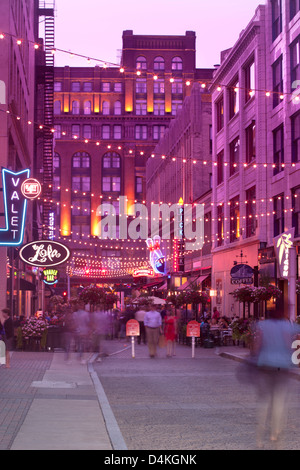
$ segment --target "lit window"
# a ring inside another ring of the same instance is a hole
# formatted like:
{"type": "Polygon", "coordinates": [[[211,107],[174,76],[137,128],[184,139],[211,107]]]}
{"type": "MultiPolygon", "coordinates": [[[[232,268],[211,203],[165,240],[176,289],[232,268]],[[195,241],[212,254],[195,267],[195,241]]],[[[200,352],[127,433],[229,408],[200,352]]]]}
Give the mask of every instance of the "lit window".
{"type": "Polygon", "coordinates": [[[165,62],[163,58],[159,56],[154,59],[154,70],[164,70],[165,66],[165,62]]]}
{"type": "Polygon", "coordinates": [[[84,114],[87,115],[91,114],[91,101],[88,100],[84,102],[84,114]]]}
{"type": "Polygon", "coordinates": [[[147,69],[147,65],[146,58],[142,56],[141,56],[136,59],[136,69],[139,70],[145,70],[147,69]]]}
{"type": "Polygon", "coordinates": [[[121,115],[122,110],[121,109],[121,103],[120,101],[116,101],[114,104],[114,115],[121,115]]]}
{"type": "Polygon", "coordinates": [[[179,71],[183,69],[183,65],[182,60],[180,57],[174,57],[172,60],[172,70],[177,71],[179,71]]]}
{"type": "Polygon", "coordinates": [[[74,100],[72,103],[72,114],[75,115],[79,115],[80,111],[80,104],[78,100],[74,100]]]}
{"type": "Polygon", "coordinates": [[[107,101],[103,101],[102,106],[102,111],[103,115],[109,115],[110,113],[110,103],[107,101]]]}

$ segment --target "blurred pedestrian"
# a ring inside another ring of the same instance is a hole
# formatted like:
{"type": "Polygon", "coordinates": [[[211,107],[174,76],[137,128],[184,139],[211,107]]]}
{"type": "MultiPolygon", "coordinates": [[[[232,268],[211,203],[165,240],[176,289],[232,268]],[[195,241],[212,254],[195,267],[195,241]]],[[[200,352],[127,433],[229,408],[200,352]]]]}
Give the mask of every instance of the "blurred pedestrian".
{"type": "Polygon", "coordinates": [[[164,320],[164,335],[166,340],[167,348],[167,357],[175,356],[175,350],[177,335],[177,319],[175,316],[175,312],[173,308],[169,308],[168,310],[167,308],[166,314],[164,320]]]}
{"type": "Polygon", "coordinates": [[[13,352],[14,344],[14,328],[13,321],[11,317],[11,313],[9,308],[5,308],[3,309],[2,310],[2,321],[4,332],[4,340],[6,351],[6,368],[10,368],[10,357],[12,350],[13,352]]]}
{"type": "Polygon", "coordinates": [[[213,310],[212,320],[212,324],[217,324],[220,318],[220,313],[217,308],[218,307],[214,307],[213,310]]]}
{"type": "Polygon", "coordinates": [[[96,305],[96,308],[92,315],[92,325],[94,344],[95,352],[99,353],[98,354],[97,360],[100,360],[100,355],[104,354],[103,347],[103,342],[106,335],[108,331],[108,315],[106,311],[105,312],[105,307],[104,303],[100,303],[96,305]]]}
{"type": "Polygon", "coordinates": [[[146,343],[146,334],[144,322],[144,318],[146,313],[146,309],[145,308],[141,306],[136,312],[135,315],[135,319],[139,322],[140,328],[140,334],[137,339],[138,344],[140,344],[142,340],[145,345],[146,343]]]}
{"type": "Polygon", "coordinates": [[[79,360],[83,362],[83,353],[87,351],[88,341],[90,333],[90,320],[89,313],[85,310],[85,306],[83,302],[78,302],[74,307],[73,320],[74,318],[74,327],[75,331],[76,347],[78,354],[79,360]]]}
{"type": "Polygon", "coordinates": [[[144,323],[146,331],[147,341],[149,352],[150,357],[153,358],[157,355],[157,348],[159,337],[161,331],[162,319],[160,313],[156,309],[154,305],[150,305],[147,309],[144,319],[144,323]]]}
{"type": "Polygon", "coordinates": [[[71,306],[66,309],[65,315],[63,321],[63,338],[65,353],[65,359],[68,363],[70,360],[70,354],[72,342],[74,338],[75,329],[74,326],[73,312],[71,306]]]}
{"type": "Polygon", "coordinates": [[[294,336],[298,333],[300,327],[284,318],[283,311],[277,309],[270,313],[268,319],[258,322],[255,334],[255,352],[257,359],[257,378],[256,382],[258,387],[259,405],[259,412],[257,438],[259,447],[263,446],[264,435],[266,431],[268,418],[269,416],[270,424],[270,440],[277,442],[282,431],[287,413],[287,403],[289,388],[289,377],[288,370],[293,367],[292,360],[292,352],[291,348],[294,336]]]}

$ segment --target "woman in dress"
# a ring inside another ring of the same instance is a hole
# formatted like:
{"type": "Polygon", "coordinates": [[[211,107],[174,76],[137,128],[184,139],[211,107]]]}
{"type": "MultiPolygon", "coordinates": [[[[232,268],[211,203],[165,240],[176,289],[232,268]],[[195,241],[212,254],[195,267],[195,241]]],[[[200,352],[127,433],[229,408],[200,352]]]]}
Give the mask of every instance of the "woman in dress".
{"type": "Polygon", "coordinates": [[[164,335],[166,340],[167,348],[167,357],[170,357],[175,355],[175,349],[177,334],[177,318],[175,317],[175,313],[173,309],[172,310],[168,310],[164,320],[164,335]]]}

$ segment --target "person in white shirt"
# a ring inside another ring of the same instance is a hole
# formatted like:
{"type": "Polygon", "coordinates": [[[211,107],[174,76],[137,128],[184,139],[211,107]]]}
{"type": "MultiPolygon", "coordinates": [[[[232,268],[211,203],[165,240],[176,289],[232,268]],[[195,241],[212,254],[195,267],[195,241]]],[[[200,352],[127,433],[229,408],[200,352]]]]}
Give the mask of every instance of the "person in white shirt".
{"type": "Polygon", "coordinates": [[[151,358],[155,357],[157,353],[157,347],[162,324],[161,314],[156,310],[154,305],[150,305],[144,317],[144,323],[146,331],[147,341],[149,352],[151,358]]]}
{"type": "Polygon", "coordinates": [[[136,311],[135,315],[135,319],[139,322],[140,328],[140,334],[137,339],[138,343],[139,344],[140,344],[142,340],[145,345],[146,343],[146,334],[144,322],[144,318],[146,314],[146,309],[142,307],[136,311]]]}

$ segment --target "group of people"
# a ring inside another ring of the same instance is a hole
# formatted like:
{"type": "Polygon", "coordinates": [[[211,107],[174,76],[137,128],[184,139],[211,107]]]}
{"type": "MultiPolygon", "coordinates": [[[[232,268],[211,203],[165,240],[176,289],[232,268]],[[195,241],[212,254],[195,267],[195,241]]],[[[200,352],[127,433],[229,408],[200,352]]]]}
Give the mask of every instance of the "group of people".
{"type": "Polygon", "coordinates": [[[143,341],[145,345],[147,342],[150,357],[153,358],[157,355],[157,348],[159,344],[160,336],[164,344],[166,344],[166,353],[167,357],[175,356],[175,348],[178,330],[177,325],[177,319],[175,315],[175,310],[173,307],[169,306],[161,311],[153,304],[146,307],[138,309],[135,315],[135,319],[139,322],[140,328],[140,335],[138,338],[139,345],[143,341]]]}

